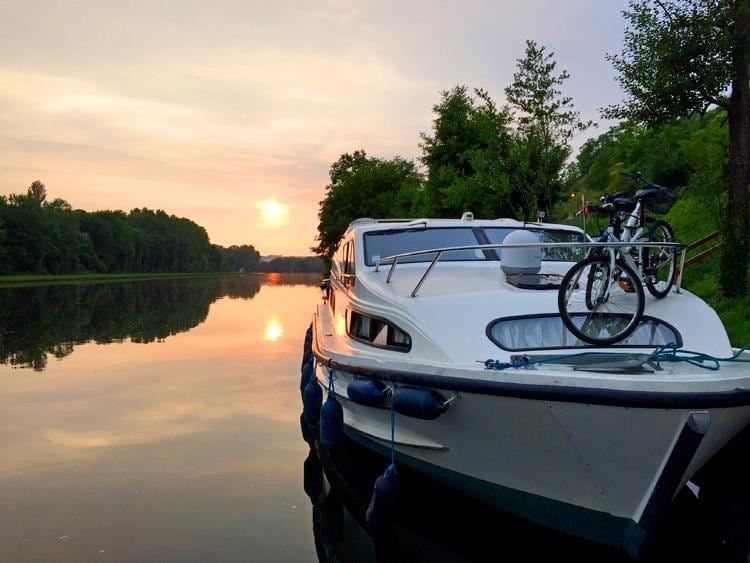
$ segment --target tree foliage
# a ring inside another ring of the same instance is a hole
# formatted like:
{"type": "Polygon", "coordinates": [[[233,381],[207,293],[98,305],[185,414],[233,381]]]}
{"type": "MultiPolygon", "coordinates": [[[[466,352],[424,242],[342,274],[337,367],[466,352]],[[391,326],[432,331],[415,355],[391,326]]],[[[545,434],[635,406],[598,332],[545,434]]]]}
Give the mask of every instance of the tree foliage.
{"type": "Polygon", "coordinates": [[[509,214],[509,186],[508,172],[511,138],[508,126],[510,117],[505,109],[499,109],[486,91],[479,89],[474,90],[474,96],[470,95],[465,85],[441,92],[441,101],[433,107],[434,115],[432,134],[422,133],[422,154],[421,161],[427,169],[427,178],[424,188],[424,203],[420,210],[422,215],[436,217],[459,217],[464,211],[471,210],[478,216],[500,216],[509,214]]]}
{"type": "Polygon", "coordinates": [[[413,162],[397,157],[390,160],[367,156],[365,150],[360,150],[344,154],[330,167],[330,183],[326,188],[326,196],[320,203],[317,245],[313,250],[322,256],[329,257],[333,254],[340,238],[351,221],[359,217],[403,217],[409,215],[419,195],[421,177],[413,162]]]}
{"type": "Polygon", "coordinates": [[[257,272],[294,273],[323,273],[327,267],[324,260],[319,257],[311,257],[307,256],[303,257],[281,256],[262,262],[257,265],[257,272]]]}
{"type": "Polygon", "coordinates": [[[625,32],[623,53],[606,56],[618,73],[618,80],[627,96],[624,103],[610,106],[603,111],[604,116],[610,118],[625,118],[633,121],[656,124],[694,113],[703,114],[712,104],[727,108],[729,103],[726,93],[731,84],[732,37],[728,32],[732,19],[731,2],[723,0],[666,0],[660,1],[637,0],[630,2],[629,8],[623,13],[629,25],[625,32]]]}
{"type": "Polygon", "coordinates": [[[609,57],[619,74],[618,79],[626,94],[624,103],[604,109],[604,115],[653,125],[678,117],[705,113],[712,105],[725,109],[729,130],[727,169],[727,194],[723,225],[724,240],[721,275],[722,290],[728,296],[742,295],[747,289],[750,242],[748,213],[750,209],[748,190],[750,179],[750,0],[632,0],[624,14],[628,23],[623,52],[609,57]]]}
{"type": "Polygon", "coordinates": [[[45,185],[35,180],[24,193],[0,198],[0,274],[59,274],[81,272],[117,273],[124,272],[189,272],[255,270],[261,255],[250,245],[226,248],[211,244],[204,228],[188,219],[169,215],[161,210],[135,209],[128,213],[121,211],[103,211],[89,212],[73,209],[69,203],[58,198],[48,202],[45,185]]]}
{"type": "Polygon", "coordinates": [[[674,188],[682,199],[696,199],[705,212],[700,221],[696,221],[689,233],[677,231],[676,235],[682,239],[697,238],[721,227],[721,210],[725,204],[727,179],[725,172],[728,161],[727,152],[728,139],[727,130],[722,124],[727,116],[723,110],[715,109],[708,112],[704,117],[681,118],[661,125],[648,128],[628,122],[615,126],[606,132],[585,142],[575,160],[576,178],[567,188],[571,191],[584,194],[586,199],[594,201],[601,194],[622,191],[631,192],[639,186],[622,176],[620,172],[640,171],[648,178],[659,184],[674,188]]]}
{"type": "Polygon", "coordinates": [[[472,211],[476,217],[532,217],[537,210],[551,211],[555,204],[564,198],[566,162],[571,153],[570,142],[574,135],[590,126],[575,109],[571,98],[562,95],[562,86],[569,76],[565,71],[558,72],[554,54],[532,41],[527,41],[525,56],[519,60],[513,83],[505,91],[510,104],[499,107],[487,91],[459,85],[441,92],[439,101],[433,108],[432,131],[421,134],[421,163],[425,168],[425,179],[421,178],[413,164],[398,157],[391,160],[371,159],[362,151],[344,155],[331,167],[331,181],[325,198],[320,204],[317,246],[314,251],[324,256],[330,256],[348,224],[357,217],[460,217],[464,211],[472,211]]]}
{"type": "Polygon", "coordinates": [[[583,120],[574,106],[572,98],[563,95],[561,88],[570,75],[564,70],[558,72],[554,54],[533,41],[527,40],[524,58],[517,60],[517,68],[512,84],[505,89],[506,97],[510,105],[509,110],[514,119],[515,129],[511,165],[511,182],[515,189],[515,215],[527,218],[536,210],[550,211],[556,203],[564,197],[563,175],[565,164],[571,153],[570,142],[576,134],[592,126],[593,122],[583,120]]]}

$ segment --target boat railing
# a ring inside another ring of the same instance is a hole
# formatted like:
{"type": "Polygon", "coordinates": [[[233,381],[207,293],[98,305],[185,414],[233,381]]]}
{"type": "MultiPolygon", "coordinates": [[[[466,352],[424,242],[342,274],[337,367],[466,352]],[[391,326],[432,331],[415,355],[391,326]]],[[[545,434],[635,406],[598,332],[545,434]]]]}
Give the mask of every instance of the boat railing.
{"type": "Polygon", "coordinates": [[[614,242],[548,242],[507,244],[501,243],[433,248],[396,254],[378,259],[375,266],[375,272],[379,271],[381,265],[390,262],[390,267],[385,281],[389,284],[399,260],[419,256],[435,254],[424,273],[410,294],[411,297],[415,297],[437,263],[444,254],[452,252],[478,250],[512,249],[533,248],[553,249],[562,248],[588,249],[599,248],[618,248],[624,251],[635,248],[672,248],[679,253],[680,264],[678,277],[675,283],[675,291],[680,292],[686,254],[686,245],[679,242],[638,241],[628,242],[618,241],[614,242]]]}

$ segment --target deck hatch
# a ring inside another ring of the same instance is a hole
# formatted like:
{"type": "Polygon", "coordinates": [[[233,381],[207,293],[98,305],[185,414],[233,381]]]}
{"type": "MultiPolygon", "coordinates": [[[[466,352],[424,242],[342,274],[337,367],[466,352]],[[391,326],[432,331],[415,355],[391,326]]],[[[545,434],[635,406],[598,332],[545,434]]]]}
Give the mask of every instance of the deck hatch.
{"type": "MultiPolygon", "coordinates": [[[[592,346],[578,339],[565,327],[559,314],[543,314],[508,317],[497,319],[489,324],[486,332],[489,339],[502,349],[510,351],[545,350],[552,349],[592,348],[592,346]]],[[[631,335],[616,344],[605,346],[609,348],[631,348],[658,347],[670,344],[682,345],[682,338],[678,331],[667,322],[645,315],[640,324],[631,335]]]]}

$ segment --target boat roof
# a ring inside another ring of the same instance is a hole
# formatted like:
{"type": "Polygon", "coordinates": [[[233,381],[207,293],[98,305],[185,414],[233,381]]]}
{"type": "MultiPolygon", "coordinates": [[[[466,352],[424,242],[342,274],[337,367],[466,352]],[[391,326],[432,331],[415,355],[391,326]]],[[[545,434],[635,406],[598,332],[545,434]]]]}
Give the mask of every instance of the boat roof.
{"type": "Polygon", "coordinates": [[[578,226],[553,223],[543,223],[527,221],[521,221],[509,218],[485,219],[475,219],[469,214],[465,214],[461,219],[432,218],[402,219],[391,218],[387,219],[361,218],[356,219],[349,224],[344,236],[353,231],[374,231],[398,228],[420,227],[429,228],[472,227],[503,227],[521,229],[525,228],[566,230],[578,232],[583,232],[578,226]]]}

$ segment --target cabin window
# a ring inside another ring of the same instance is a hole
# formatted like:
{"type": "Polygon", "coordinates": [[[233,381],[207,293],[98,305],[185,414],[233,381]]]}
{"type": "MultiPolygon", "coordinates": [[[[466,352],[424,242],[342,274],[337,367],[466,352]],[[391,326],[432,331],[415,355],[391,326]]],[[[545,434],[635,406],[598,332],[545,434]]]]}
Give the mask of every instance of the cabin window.
{"type": "Polygon", "coordinates": [[[332,274],[339,275],[343,273],[344,261],[344,254],[346,245],[340,245],[335,254],[334,260],[332,262],[332,274]]]}
{"type": "Polygon", "coordinates": [[[356,340],[378,347],[403,352],[408,352],[411,348],[411,339],[408,334],[388,321],[370,316],[354,311],[350,311],[349,316],[349,335],[356,340]]]}
{"type": "MultiPolygon", "coordinates": [[[[398,254],[444,247],[469,246],[480,244],[471,227],[441,228],[433,228],[416,227],[412,228],[402,228],[368,232],[364,234],[365,262],[367,266],[374,266],[379,259],[398,254]]],[[[481,250],[463,250],[444,253],[440,260],[448,261],[487,260],[485,253],[481,250]]],[[[424,262],[430,262],[435,256],[435,252],[412,257],[399,259],[399,263],[424,262]]]]}
{"type": "Polygon", "coordinates": [[[352,240],[345,245],[344,265],[343,270],[344,274],[355,275],[354,244],[352,240]]]}
{"type": "Polygon", "coordinates": [[[348,288],[353,287],[356,279],[355,276],[355,266],[354,243],[351,239],[343,245],[339,258],[339,265],[338,267],[340,280],[343,285],[348,288]]]}
{"type": "MultiPolygon", "coordinates": [[[[545,314],[503,318],[493,321],[487,328],[487,335],[494,343],[504,350],[517,351],[591,347],[592,346],[578,339],[566,328],[559,314],[545,314]]],[[[656,318],[645,316],[640,324],[631,335],[617,343],[604,347],[658,347],[670,344],[682,346],[682,340],[678,331],[670,325],[656,318]]],[[[581,315],[581,322],[585,319],[581,315]]]]}
{"type": "MultiPolygon", "coordinates": [[[[531,228],[525,229],[537,235],[540,242],[586,242],[584,236],[581,232],[558,229],[538,229],[531,228]]],[[[558,261],[573,262],[581,260],[585,257],[585,249],[579,248],[542,248],[542,260],[549,261],[558,261]]],[[[506,227],[482,227],[492,244],[502,244],[506,236],[510,233],[518,229],[506,227]]],[[[500,254],[502,249],[497,249],[500,254]]]]}

